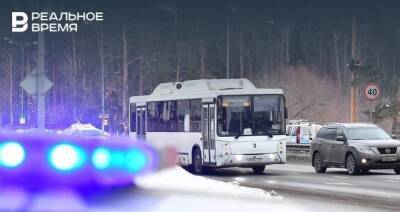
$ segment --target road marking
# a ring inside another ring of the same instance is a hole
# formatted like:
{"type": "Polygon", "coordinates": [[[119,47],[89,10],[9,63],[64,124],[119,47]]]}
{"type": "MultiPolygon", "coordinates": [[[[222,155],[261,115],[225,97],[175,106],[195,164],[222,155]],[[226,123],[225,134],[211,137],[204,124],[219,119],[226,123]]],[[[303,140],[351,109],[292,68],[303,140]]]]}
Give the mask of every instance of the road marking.
{"type": "Polygon", "coordinates": [[[332,185],[336,185],[349,186],[353,186],[353,184],[341,182],[336,182],[338,183],[334,182],[327,182],[323,184],[332,185]]]}
{"type": "Polygon", "coordinates": [[[386,182],[396,183],[400,183],[400,180],[383,180],[386,182]]]}
{"type": "Polygon", "coordinates": [[[334,176],[332,177],[343,179],[348,179],[350,177],[340,176],[334,176]]]}
{"type": "Polygon", "coordinates": [[[242,182],[246,181],[246,179],[242,177],[236,177],[232,179],[236,180],[234,181],[242,182]]]}
{"type": "Polygon", "coordinates": [[[276,181],[268,180],[264,182],[267,182],[265,183],[272,184],[276,184],[276,181]]]}
{"type": "Polygon", "coordinates": [[[295,172],[291,173],[295,175],[300,175],[302,173],[295,172]]]}

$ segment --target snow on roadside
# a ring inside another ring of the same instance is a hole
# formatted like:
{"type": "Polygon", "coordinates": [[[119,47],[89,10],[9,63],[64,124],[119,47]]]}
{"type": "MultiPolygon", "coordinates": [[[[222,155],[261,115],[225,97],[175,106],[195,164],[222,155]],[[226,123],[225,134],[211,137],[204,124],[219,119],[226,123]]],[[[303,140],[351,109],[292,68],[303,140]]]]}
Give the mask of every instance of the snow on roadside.
{"type": "Polygon", "coordinates": [[[284,199],[281,196],[267,192],[261,189],[245,187],[234,183],[228,183],[207,178],[206,177],[193,175],[182,168],[178,166],[140,177],[135,179],[135,184],[140,187],[145,189],[149,189],[169,191],[191,192],[199,194],[209,194],[226,196],[236,198],[248,198],[261,200],[284,199]]]}

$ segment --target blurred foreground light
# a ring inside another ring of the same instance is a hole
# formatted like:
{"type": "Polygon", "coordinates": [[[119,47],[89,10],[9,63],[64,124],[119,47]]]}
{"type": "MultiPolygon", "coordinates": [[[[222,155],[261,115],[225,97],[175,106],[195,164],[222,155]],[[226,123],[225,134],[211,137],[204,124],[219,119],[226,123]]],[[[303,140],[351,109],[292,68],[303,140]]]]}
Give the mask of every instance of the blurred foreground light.
{"type": "Polygon", "coordinates": [[[69,144],[60,144],[55,146],[50,150],[49,155],[49,161],[51,165],[52,166],[58,170],[63,171],[69,171],[77,169],[81,167],[84,163],[86,159],[86,156],[84,152],[79,148],[69,144]]]}
{"type": "Polygon", "coordinates": [[[25,157],[25,151],[23,147],[18,143],[14,142],[5,142],[7,143],[0,144],[0,166],[4,166],[6,167],[13,168],[18,166],[24,161],[25,157]]]}
{"type": "Polygon", "coordinates": [[[128,170],[132,172],[138,172],[145,168],[148,162],[148,160],[146,154],[142,151],[138,149],[133,149],[128,152],[127,153],[126,157],[125,164],[128,170]]]}
{"type": "Polygon", "coordinates": [[[124,161],[124,156],[123,152],[118,151],[114,151],[112,154],[112,165],[116,167],[119,167],[123,165],[124,161]]]}
{"type": "Polygon", "coordinates": [[[13,134],[9,134],[0,134],[0,188],[4,185],[22,187],[28,190],[46,189],[55,187],[82,188],[86,189],[90,187],[130,186],[137,176],[157,171],[167,167],[171,167],[176,165],[176,153],[175,149],[166,148],[161,151],[143,142],[122,138],[112,138],[112,143],[104,139],[98,139],[82,137],[76,137],[61,135],[43,135],[13,134]]]}
{"type": "Polygon", "coordinates": [[[109,167],[111,163],[111,155],[109,150],[105,148],[101,147],[99,148],[98,148],[93,152],[92,159],[93,166],[97,169],[105,169],[109,167]]]}

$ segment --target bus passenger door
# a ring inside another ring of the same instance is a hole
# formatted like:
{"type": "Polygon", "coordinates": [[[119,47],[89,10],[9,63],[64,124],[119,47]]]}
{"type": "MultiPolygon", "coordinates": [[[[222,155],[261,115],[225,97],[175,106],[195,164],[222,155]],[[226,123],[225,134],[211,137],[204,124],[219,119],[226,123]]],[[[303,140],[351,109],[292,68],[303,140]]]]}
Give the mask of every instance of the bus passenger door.
{"type": "Polygon", "coordinates": [[[215,104],[206,103],[204,105],[203,103],[202,122],[202,126],[203,124],[202,130],[203,152],[203,164],[206,165],[216,165],[216,160],[215,139],[215,104]]]}
{"type": "Polygon", "coordinates": [[[136,127],[137,137],[145,139],[144,138],[146,134],[145,124],[146,118],[146,107],[142,106],[140,106],[136,108],[136,127]]]}

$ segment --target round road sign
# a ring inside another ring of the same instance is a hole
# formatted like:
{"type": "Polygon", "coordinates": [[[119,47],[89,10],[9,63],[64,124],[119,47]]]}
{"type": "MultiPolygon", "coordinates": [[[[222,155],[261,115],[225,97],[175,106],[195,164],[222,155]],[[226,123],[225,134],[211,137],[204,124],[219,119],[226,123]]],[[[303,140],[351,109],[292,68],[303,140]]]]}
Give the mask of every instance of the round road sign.
{"type": "Polygon", "coordinates": [[[366,98],[371,101],[372,101],[378,98],[380,94],[380,87],[375,83],[369,83],[365,88],[365,89],[364,93],[366,98]]]}

